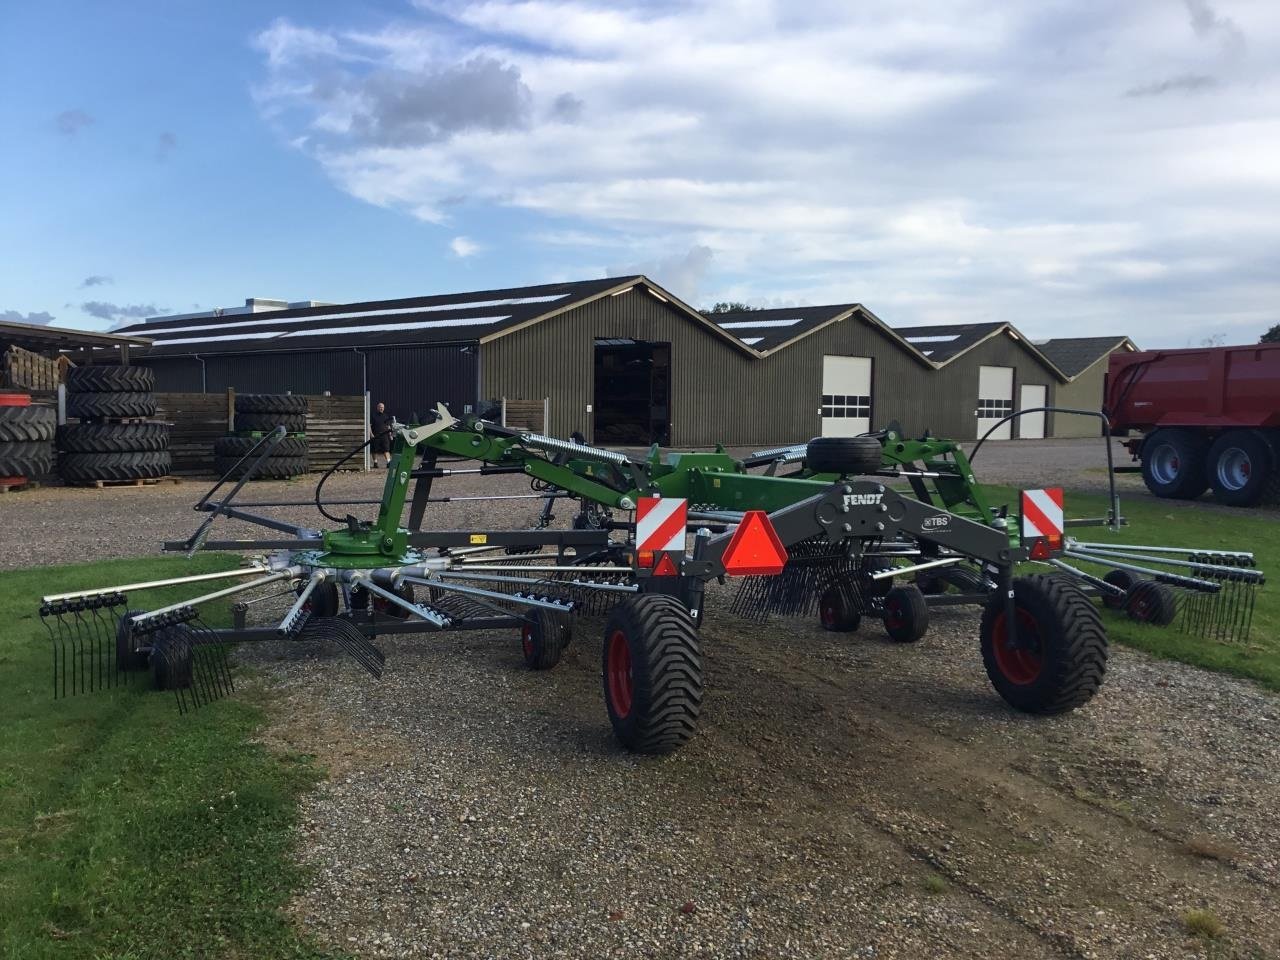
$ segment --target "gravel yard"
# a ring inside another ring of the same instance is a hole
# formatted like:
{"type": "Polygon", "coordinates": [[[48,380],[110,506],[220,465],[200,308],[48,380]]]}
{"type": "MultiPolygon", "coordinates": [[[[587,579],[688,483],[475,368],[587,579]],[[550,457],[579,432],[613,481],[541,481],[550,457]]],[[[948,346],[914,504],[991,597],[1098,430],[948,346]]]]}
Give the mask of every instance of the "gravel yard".
{"type": "MultiPolygon", "coordinates": [[[[1280,700],[1244,682],[1116,649],[1100,697],[1074,715],[1045,719],[1014,714],[994,694],[980,664],[975,612],[937,610],[930,634],[915,646],[892,645],[874,622],[853,635],[827,634],[810,622],[747,623],[726,612],[733,586],[712,591],[703,637],[708,689],[699,737],[673,758],[641,759],[622,752],[612,740],[600,693],[600,620],[582,620],[563,662],[549,674],[523,670],[514,635],[447,633],[428,640],[382,639],[388,670],[378,683],[333,650],[263,645],[241,654],[256,669],[248,692],[271,710],[270,743],[318,756],[332,775],[305,803],[299,855],[315,872],[291,912],[316,938],[362,957],[1255,957],[1280,956],[1280,836],[1273,819],[1280,802],[1280,700]],[[1215,942],[1188,935],[1183,916],[1191,909],[1211,910],[1226,930],[1215,942]]],[[[0,498],[8,566],[153,553],[159,540],[185,538],[201,519],[190,508],[205,486],[189,484],[97,490],[51,488],[0,498]]],[[[1104,487],[1100,440],[987,444],[977,470],[989,482],[1104,487]]],[[[447,527],[528,525],[533,502],[500,501],[433,507],[427,521],[447,527]]],[[[347,474],[332,478],[325,497],[378,497],[382,475],[347,474]]],[[[520,477],[449,481],[449,494],[524,492],[520,477]]],[[[245,500],[308,499],[311,483],[263,483],[247,488],[245,500]]],[[[289,507],[274,514],[318,526],[314,509],[289,507]]],[[[213,537],[250,536],[253,528],[226,522],[213,537]]]]}

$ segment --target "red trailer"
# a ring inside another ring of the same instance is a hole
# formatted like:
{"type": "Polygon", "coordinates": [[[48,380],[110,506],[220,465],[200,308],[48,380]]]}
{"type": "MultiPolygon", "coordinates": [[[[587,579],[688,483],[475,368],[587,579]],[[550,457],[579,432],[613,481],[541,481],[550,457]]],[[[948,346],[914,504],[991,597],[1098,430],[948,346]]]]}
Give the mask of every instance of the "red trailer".
{"type": "Polygon", "coordinates": [[[1280,343],[1243,346],[1165,350],[1111,354],[1106,383],[1104,409],[1115,433],[1125,435],[1134,430],[1142,435],[1124,442],[1135,460],[1140,460],[1144,482],[1159,497],[1194,499],[1210,487],[1218,501],[1234,506],[1251,506],[1264,499],[1275,500],[1280,496],[1280,343]]]}

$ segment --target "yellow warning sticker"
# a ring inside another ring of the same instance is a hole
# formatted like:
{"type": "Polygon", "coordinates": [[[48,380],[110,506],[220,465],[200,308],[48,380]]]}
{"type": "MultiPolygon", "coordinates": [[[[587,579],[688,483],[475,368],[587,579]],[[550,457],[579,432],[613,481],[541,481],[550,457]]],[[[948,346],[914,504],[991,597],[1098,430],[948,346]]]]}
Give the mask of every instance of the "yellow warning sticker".
{"type": "Polygon", "coordinates": [[[718,488],[721,486],[721,482],[719,478],[713,478],[713,487],[718,488]]]}
{"type": "Polygon", "coordinates": [[[473,534],[469,535],[469,544],[476,545],[482,545],[487,544],[487,534],[473,534]]]}

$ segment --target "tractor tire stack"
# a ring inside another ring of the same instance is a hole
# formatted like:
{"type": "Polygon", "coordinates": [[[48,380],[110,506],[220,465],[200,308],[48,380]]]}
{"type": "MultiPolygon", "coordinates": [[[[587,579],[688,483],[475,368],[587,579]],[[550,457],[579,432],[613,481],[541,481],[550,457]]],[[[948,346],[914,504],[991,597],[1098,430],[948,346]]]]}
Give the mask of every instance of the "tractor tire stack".
{"type": "Polygon", "coordinates": [[[58,432],[58,474],[68,483],[124,482],[163,478],[170,474],[172,463],[169,448],[169,424],[150,420],[157,410],[153,394],[154,376],[150,369],[132,366],[86,366],[70,368],[67,373],[66,424],[58,432]]]}
{"type": "Polygon", "coordinates": [[[253,479],[289,479],[307,473],[310,468],[306,426],[307,404],[305,397],[288,394],[238,394],[235,399],[235,432],[214,442],[215,472],[220,476],[240,477],[256,459],[256,455],[242,463],[238,462],[266,435],[283,425],[287,434],[276,446],[254,474],[253,479]]]}
{"type": "Polygon", "coordinates": [[[17,486],[25,481],[50,474],[53,466],[53,441],[56,428],[56,412],[51,408],[30,406],[30,395],[23,393],[2,393],[0,397],[0,482],[6,487],[17,486]]]}

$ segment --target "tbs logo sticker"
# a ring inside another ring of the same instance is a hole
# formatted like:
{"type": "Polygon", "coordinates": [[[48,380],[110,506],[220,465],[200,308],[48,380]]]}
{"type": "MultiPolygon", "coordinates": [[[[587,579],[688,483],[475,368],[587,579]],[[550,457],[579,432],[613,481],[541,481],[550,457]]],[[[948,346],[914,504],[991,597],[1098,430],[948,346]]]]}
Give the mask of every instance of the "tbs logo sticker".
{"type": "Polygon", "coordinates": [[[949,527],[950,517],[946,516],[933,516],[924,518],[922,525],[922,529],[929,530],[937,530],[949,527]]]}
{"type": "Polygon", "coordinates": [[[843,497],[843,503],[845,507],[864,506],[874,506],[880,504],[883,498],[883,493],[868,493],[864,494],[848,494],[843,497]]]}

